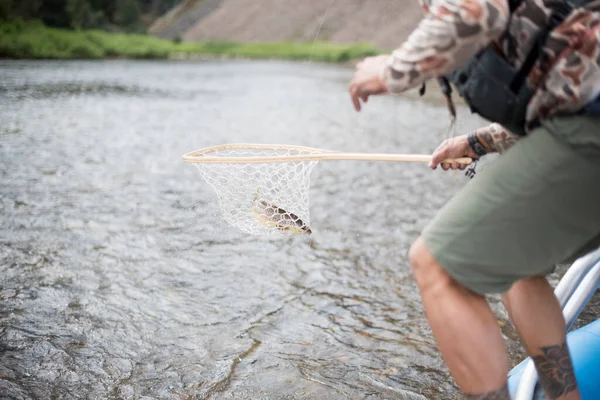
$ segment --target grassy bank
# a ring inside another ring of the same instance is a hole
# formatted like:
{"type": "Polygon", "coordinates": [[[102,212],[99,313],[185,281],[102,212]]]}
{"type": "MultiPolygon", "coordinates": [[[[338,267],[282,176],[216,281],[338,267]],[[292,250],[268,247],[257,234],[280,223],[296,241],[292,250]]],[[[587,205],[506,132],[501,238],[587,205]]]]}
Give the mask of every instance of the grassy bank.
{"type": "Polygon", "coordinates": [[[327,43],[287,43],[232,43],[226,42],[182,43],[141,35],[110,33],[95,30],[73,31],[49,28],[38,22],[13,21],[0,24],[0,58],[29,59],[91,59],[116,58],[160,59],[208,56],[255,58],[263,59],[268,58],[302,60],[311,58],[316,61],[342,62],[380,53],[375,47],[367,44],[344,45],[327,43]]]}

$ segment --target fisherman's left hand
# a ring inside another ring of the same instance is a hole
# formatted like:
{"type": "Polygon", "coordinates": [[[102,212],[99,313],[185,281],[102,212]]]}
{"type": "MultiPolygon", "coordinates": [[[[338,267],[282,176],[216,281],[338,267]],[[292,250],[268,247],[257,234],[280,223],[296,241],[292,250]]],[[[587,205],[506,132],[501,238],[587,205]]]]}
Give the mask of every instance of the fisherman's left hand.
{"type": "Polygon", "coordinates": [[[389,65],[390,55],[379,55],[381,56],[368,57],[359,62],[356,66],[356,70],[352,79],[349,85],[349,91],[356,111],[361,111],[360,99],[366,103],[370,95],[375,95],[385,93],[388,91],[386,83],[384,79],[384,74],[385,68],[389,65]]]}

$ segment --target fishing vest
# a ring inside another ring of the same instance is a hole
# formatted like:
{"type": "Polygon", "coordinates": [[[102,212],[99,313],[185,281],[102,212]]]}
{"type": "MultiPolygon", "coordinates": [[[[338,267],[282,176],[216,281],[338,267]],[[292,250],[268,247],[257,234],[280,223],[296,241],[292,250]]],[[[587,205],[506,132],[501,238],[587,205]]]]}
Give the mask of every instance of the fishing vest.
{"type": "MultiPolygon", "coordinates": [[[[444,77],[440,78],[440,82],[447,96],[451,90],[448,81],[452,82],[460,95],[466,102],[473,112],[492,122],[500,124],[515,134],[525,136],[527,127],[526,115],[528,104],[535,91],[527,82],[527,78],[534,65],[543,55],[543,47],[550,33],[576,8],[592,0],[560,0],[551,6],[552,12],[548,22],[539,32],[529,53],[525,59],[521,68],[517,69],[509,63],[490,45],[485,48],[470,59],[464,66],[444,77]]],[[[509,0],[510,11],[511,15],[524,0],[509,0]]]]}

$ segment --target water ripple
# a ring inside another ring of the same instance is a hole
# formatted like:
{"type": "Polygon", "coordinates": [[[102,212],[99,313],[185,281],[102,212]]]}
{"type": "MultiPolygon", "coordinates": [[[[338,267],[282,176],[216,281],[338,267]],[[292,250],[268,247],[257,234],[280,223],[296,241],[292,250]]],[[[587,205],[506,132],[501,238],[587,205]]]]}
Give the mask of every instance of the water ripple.
{"type": "MultiPolygon", "coordinates": [[[[352,69],[340,66],[277,62],[155,62],[117,60],[101,62],[0,62],[0,216],[0,391],[14,399],[85,398],[128,399],[307,399],[451,399],[458,393],[435,347],[407,261],[407,249],[430,218],[465,181],[463,175],[432,173],[424,165],[351,162],[320,162],[313,172],[311,190],[311,237],[251,238],[224,224],[215,197],[191,166],[182,163],[180,155],[193,149],[225,142],[276,142],[352,151],[431,152],[447,132],[444,104],[422,102],[411,96],[383,97],[359,114],[353,111],[345,91],[352,69]]],[[[521,348],[497,298],[491,299],[515,363],[521,356],[521,348]]],[[[461,107],[461,130],[470,130],[480,123],[461,107]]]]}

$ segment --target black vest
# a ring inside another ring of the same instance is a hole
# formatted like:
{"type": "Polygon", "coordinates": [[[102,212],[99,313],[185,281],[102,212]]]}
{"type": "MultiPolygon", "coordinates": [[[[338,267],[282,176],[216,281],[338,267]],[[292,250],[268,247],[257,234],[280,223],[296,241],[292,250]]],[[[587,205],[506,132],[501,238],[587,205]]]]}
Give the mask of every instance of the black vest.
{"type": "MultiPolygon", "coordinates": [[[[490,46],[487,47],[474,56],[462,67],[440,80],[450,80],[473,112],[492,122],[497,122],[515,134],[526,135],[526,113],[528,104],[534,93],[533,89],[527,83],[526,79],[537,60],[543,57],[543,47],[551,31],[557,26],[576,8],[591,0],[556,0],[552,6],[552,13],[547,25],[541,29],[532,48],[521,68],[517,69],[509,63],[490,46]]],[[[524,0],[509,0],[511,15],[524,0]]]]}

